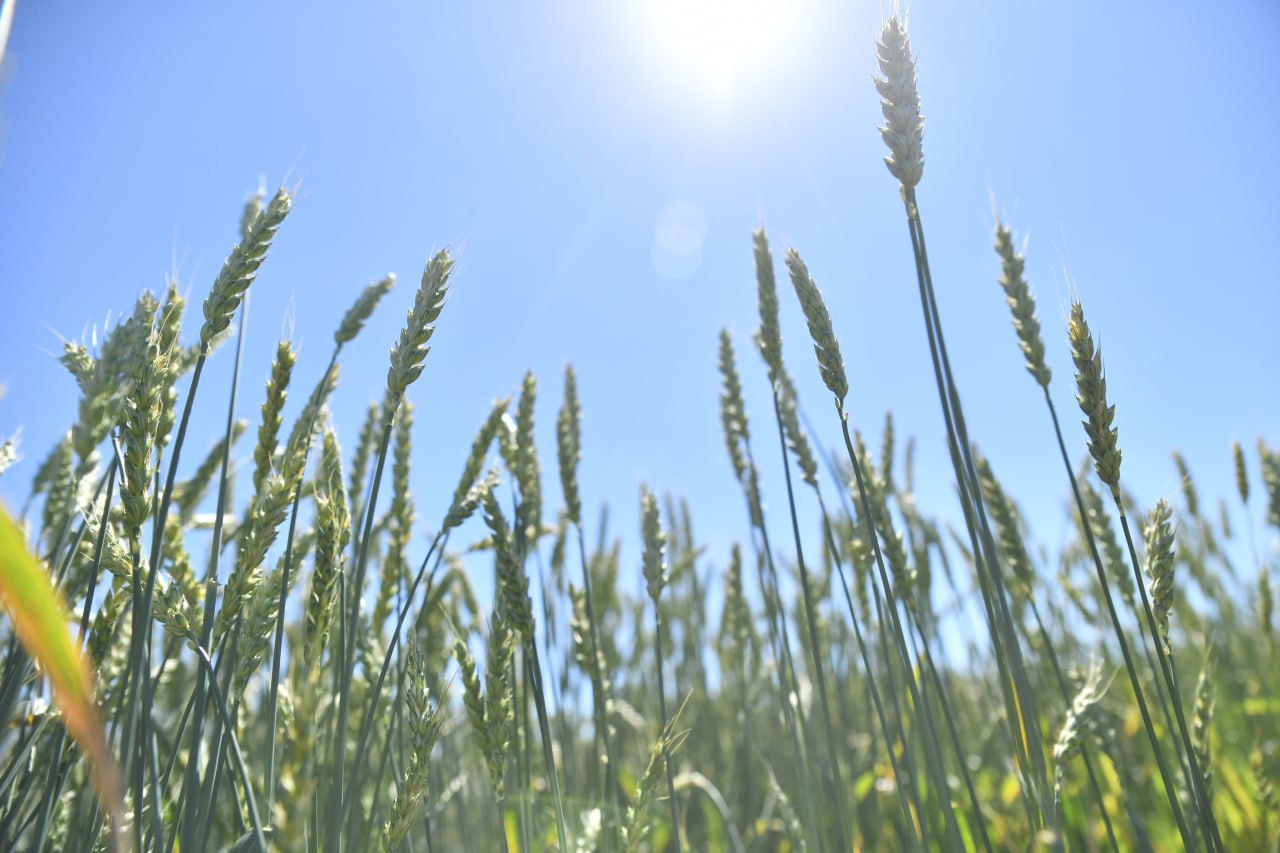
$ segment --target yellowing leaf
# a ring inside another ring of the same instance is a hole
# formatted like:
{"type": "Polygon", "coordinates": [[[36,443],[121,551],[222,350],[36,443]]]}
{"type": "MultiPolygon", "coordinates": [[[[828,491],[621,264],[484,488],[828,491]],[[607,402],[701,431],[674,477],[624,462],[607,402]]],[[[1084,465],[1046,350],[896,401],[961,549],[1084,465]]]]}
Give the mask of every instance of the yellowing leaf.
{"type": "Polygon", "coordinates": [[[0,601],[12,620],[18,637],[29,655],[38,662],[49,678],[67,729],[90,760],[99,794],[115,828],[119,827],[119,817],[122,812],[118,771],[107,748],[104,729],[94,704],[92,679],[86,662],[73,642],[68,629],[68,612],[63,600],[36,559],[27,548],[21,531],[5,510],[0,506],[0,601]]]}

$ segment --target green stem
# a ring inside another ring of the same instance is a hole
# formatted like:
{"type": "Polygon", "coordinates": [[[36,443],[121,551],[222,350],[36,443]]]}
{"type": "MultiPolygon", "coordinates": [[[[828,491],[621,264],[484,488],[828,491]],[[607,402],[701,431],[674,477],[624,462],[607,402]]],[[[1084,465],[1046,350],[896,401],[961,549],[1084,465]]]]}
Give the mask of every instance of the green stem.
{"type": "Polygon", "coordinates": [[[913,705],[924,722],[926,735],[929,739],[931,748],[926,750],[926,762],[930,768],[937,794],[945,805],[944,815],[950,844],[963,846],[945,778],[939,765],[941,752],[928,708],[923,704],[906,644],[905,635],[895,605],[897,595],[890,581],[879,542],[860,462],[854,449],[848,426],[848,419],[842,400],[836,399],[836,409],[841,423],[843,436],[853,470],[864,522],[866,523],[882,587],[885,595],[885,608],[889,614],[894,637],[913,705]]]}
{"type": "Polygon", "coordinates": [[[836,841],[840,850],[850,849],[845,831],[849,824],[845,799],[845,788],[840,765],[840,751],[830,710],[830,704],[824,670],[821,659],[820,643],[816,619],[816,609],[803,552],[786,441],[778,395],[775,388],[773,400],[794,542],[803,598],[814,678],[817,683],[830,759],[834,790],[830,792],[836,807],[836,841]]]}
{"type": "Polygon", "coordinates": [[[667,725],[669,719],[666,708],[664,687],[662,643],[662,622],[656,597],[654,601],[655,613],[655,648],[657,667],[655,675],[657,683],[660,709],[660,736],[668,789],[668,797],[671,815],[672,835],[677,853],[683,850],[681,838],[678,808],[676,800],[668,741],[667,725]]]}

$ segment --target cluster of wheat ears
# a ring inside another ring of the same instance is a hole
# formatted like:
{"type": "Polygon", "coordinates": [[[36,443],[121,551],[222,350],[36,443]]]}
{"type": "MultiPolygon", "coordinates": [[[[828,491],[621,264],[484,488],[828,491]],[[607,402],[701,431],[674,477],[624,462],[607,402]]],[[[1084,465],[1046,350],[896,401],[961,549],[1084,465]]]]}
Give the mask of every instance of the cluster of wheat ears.
{"type": "MultiPolygon", "coordinates": [[[[1121,451],[1100,354],[1078,300],[1067,327],[1084,433],[1062,430],[1033,297],[1011,231],[998,225],[994,241],[1018,345],[1046,403],[1046,453],[1060,457],[1076,533],[1054,559],[1031,542],[1020,512],[969,435],[935,297],[917,190],[923,176],[922,119],[910,41],[895,16],[877,42],[887,166],[900,187],[961,518],[952,524],[927,516],[914,498],[911,444],[901,453],[888,418],[875,454],[850,422],[850,380],[823,296],[796,250],[784,260],[835,415],[805,419],[783,356],[774,258],[764,232],[753,235],[760,321],[752,340],[768,373],[787,503],[769,512],[753,446],[732,335],[720,332],[721,422],[731,468],[745,499],[746,542],[718,564],[698,544],[687,505],[641,489],[642,594],[633,594],[606,514],[587,520],[578,488],[581,409],[571,368],[555,425],[562,506],[548,509],[535,433],[537,381],[526,374],[517,400],[498,400],[477,433],[444,519],[419,519],[411,489],[412,385],[423,370],[453,271],[447,251],[430,258],[392,354],[384,392],[346,455],[328,415],[343,352],[396,283],[392,276],[366,287],[338,325],[328,364],[287,433],[281,416],[295,370],[295,348],[281,340],[270,369],[250,463],[238,473],[238,391],[245,296],[292,206],[287,190],[247,205],[239,239],[206,296],[198,340],[181,341],[185,302],[177,287],[140,296],[133,311],[92,346],[67,342],[61,360],[81,390],[75,423],[39,467],[19,522],[10,521],[69,606],[69,630],[93,677],[88,725],[46,701],[62,676],[23,635],[21,597],[5,596],[14,619],[0,627],[0,849],[236,849],[582,850],[1119,849],[1275,850],[1280,831],[1280,699],[1268,558],[1258,550],[1253,515],[1280,532],[1280,454],[1259,441],[1256,460],[1233,448],[1240,506],[1208,518],[1180,456],[1181,501],[1140,510],[1121,480],[1121,451]],[[222,438],[201,457],[184,442],[206,364],[221,347],[235,363],[222,438]],[[492,606],[478,602],[470,578],[493,571],[492,606]],[[796,491],[812,490],[818,517],[799,517],[796,491]],[[843,439],[829,456],[815,431],[826,425],[843,439]],[[1230,525],[1244,511],[1248,545],[1230,525]]],[[[13,441],[0,446],[0,471],[17,457],[13,441]]]]}

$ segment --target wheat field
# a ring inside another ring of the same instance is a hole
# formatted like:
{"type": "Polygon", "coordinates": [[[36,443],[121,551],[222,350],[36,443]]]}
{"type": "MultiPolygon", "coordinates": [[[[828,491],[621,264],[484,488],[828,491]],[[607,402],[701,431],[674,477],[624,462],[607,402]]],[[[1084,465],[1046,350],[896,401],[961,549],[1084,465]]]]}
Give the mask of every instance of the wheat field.
{"type": "MultiPolygon", "coordinates": [[[[756,275],[737,292],[759,306],[756,329],[706,331],[706,351],[718,361],[725,476],[741,487],[740,532],[726,560],[710,554],[695,528],[699,509],[655,482],[607,498],[640,508],[637,530],[611,527],[607,505],[586,506],[578,485],[592,405],[567,367],[560,401],[539,400],[539,377],[526,373],[515,396],[495,400],[464,459],[413,446],[414,395],[453,287],[472,287],[448,248],[430,254],[412,295],[391,275],[357,291],[313,367],[315,386],[294,381],[301,348],[282,337],[266,377],[241,373],[247,297],[278,235],[287,231],[297,188],[252,196],[241,214],[238,238],[202,300],[198,336],[184,340],[183,319],[196,314],[176,282],[91,339],[66,341],[58,357],[80,391],[74,420],[37,466],[24,504],[5,511],[0,549],[5,618],[0,621],[0,850],[278,850],[1280,850],[1280,680],[1272,582],[1280,533],[1280,452],[1263,437],[1225,449],[1215,464],[1234,473],[1235,494],[1202,496],[1184,458],[1170,460],[1176,492],[1142,506],[1123,476],[1125,400],[1109,397],[1101,339],[1077,298],[1060,319],[1038,309],[1013,224],[998,223],[991,238],[1001,275],[973,298],[1008,302],[1008,359],[1021,359],[1044,404],[1040,476],[1058,482],[1070,535],[1060,543],[1039,534],[981,450],[1001,437],[969,434],[962,404],[971,377],[952,370],[925,239],[928,180],[916,63],[904,22],[891,16],[875,45],[888,192],[899,192],[945,440],[958,515],[920,502],[911,429],[856,405],[863,364],[845,363],[840,341],[855,319],[833,315],[799,248],[776,251],[764,229],[750,235],[756,275]],[[407,312],[382,376],[343,376],[343,357],[375,312],[407,312]],[[378,389],[357,434],[338,435],[331,403],[339,382],[378,389]],[[425,514],[410,476],[423,467],[458,475],[441,518],[425,514]],[[208,447],[187,440],[196,398],[218,400],[220,440],[208,447]],[[773,406],[747,410],[743,376],[766,377],[773,406]],[[781,311],[802,315],[810,338],[782,344],[781,311]],[[200,381],[213,359],[234,365],[230,391],[200,381]],[[801,401],[794,375],[818,376],[826,393],[801,401]],[[1071,363],[1050,364],[1046,336],[1069,346],[1071,363]],[[555,421],[555,446],[538,446],[536,424],[555,421]]],[[[0,442],[0,477],[37,440],[28,435],[0,442]]]]}

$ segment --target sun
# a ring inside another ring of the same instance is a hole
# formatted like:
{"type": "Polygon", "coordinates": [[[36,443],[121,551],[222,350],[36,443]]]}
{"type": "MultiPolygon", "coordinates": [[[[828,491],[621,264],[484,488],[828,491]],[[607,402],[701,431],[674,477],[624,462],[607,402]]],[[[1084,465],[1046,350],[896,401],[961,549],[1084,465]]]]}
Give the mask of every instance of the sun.
{"type": "Polygon", "coordinates": [[[640,0],[637,5],[643,35],[654,53],[660,75],[667,83],[686,91],[719,100],[729,99],[768,77],[778,66],[791,40],[798,3],[773,0],[640,0]]]}

